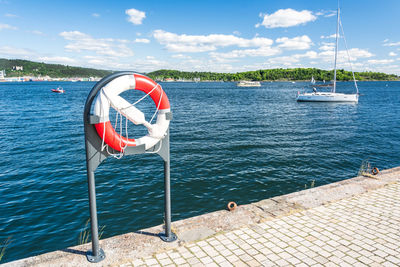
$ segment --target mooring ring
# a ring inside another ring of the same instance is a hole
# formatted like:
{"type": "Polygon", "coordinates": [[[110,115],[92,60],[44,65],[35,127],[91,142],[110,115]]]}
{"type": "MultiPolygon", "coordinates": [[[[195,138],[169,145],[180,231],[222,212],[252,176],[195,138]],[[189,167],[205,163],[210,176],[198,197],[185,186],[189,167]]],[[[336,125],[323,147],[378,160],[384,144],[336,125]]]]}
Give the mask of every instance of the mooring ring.
{"type": "Polygon", "coordinates": [[[237,208],[237,204],[234,202],[232,201],[228,203],[227,207],[229,211],[233,211],[237,208]]]}

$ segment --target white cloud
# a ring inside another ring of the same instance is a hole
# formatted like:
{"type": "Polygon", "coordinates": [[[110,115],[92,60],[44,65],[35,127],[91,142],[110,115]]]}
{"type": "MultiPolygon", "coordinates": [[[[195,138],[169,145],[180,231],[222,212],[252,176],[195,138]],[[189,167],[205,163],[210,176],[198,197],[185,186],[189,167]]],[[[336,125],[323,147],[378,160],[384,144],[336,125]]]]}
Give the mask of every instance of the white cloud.
{"type": "Polygon", "coordinates": [[[137,66],[134,66],[133,62],[126,63],[111,57],[106,57],[98,55],[94,56],[84,56],[85,62],[85,66],[90,67],[101,68],[105,69],[118,70],[138,70],[137,66]]]}
{"type": "Polygon", "coordinates": [[[313,59],[317,59],[318,57],[318,53],[314,51],[307,51],[306,53],[302,54],[296,54],[288,56],[277,57],[269,59],[268,58],[268,63],[275,65],[277,65],[282,64],[287,66],[293,64],[291,63],[296,63],[300,62],[300,60],[304,58],[313,59]]]}
{"type": "Polygon", "coordinates": [[[298,11],[289,8],[287,9],[281,9],[269,15],[267,14],[260,14],[261,17],[263,17],[263,21],[261,24],[257,24],[256,27],[263,26],[266,28],[276,28],[283,27],[283,28],[295,26],[307,23],[308,22],[316,20],[317,17],[313,15],[311,11],[306,10],[298,11]]]}
{"type": "Polygon", "coordinates": [[[276,55],[280,53],[282,51],[278,48],[266,47],[262,47],[255,49],[251,49],[235,50],[228,52],[216,53],[218,52],[211,52],[210,55],[214,59],[219,62],[228,62],[233,60],[234,59],[248,57],[266,57],[276,55]]]}
{"type": "Polygon", "coordinates": [[[397,53],[393,52],[390,52],[389,55],[390,56],[395,57],[393,56],[397,56],[397,53]]]}
{"type": "Polygon", "coordinates": [[[400,42],[389,42],[391,43],[387,42],[384,42],[383,46],[391,47],[394,46],[400,46],[400,42]]]}
{"type": "Polygon", "coordinates": [[[327,51],[331,51],[332,49],[332,52],[335,48],[335,43],[328,43],[324,42],[323,41],[322,46],[319,47],[320,50],[327,51]]]}
{"type": "MultiPolygon", "coordinates": [[[[373,54],[368,51],[364,49],[357,48],[353,48],[348,50],[348,52],[350,56],[350,59],[352,63],[356,61],[361,58],[369,58],[375,55],[373,54]]],[[[322,60],[326,62],[332,62],[334,58],[334,49],[330,50],[325,50],[322,52],[318,53],[318,55],[321,59],[322,60]]],[[[347,52],[346,50],[342,50],[338,51],[338,62],[346,62],[348,61],[348,57],[347,52]]]]}
{"type": "Polygon", "coordinates": [[[138,25],[142,24],[143,19],[146,17],[145,12],[137,10],[133,8],[125,11],[125,13],[129,16],[128,21],[136,25],[138,25]]]}
{"type": "MultiPolygon", "coordinates": [[[[355,60],[354,61],[360,58],[369,58],[375,55],[371,53],[367,50],[358,48],[351,48],[353,49],[349,49],[348,53],[350,54],[351,60],[355,60]]],[[[347,52],[344,50],[340,51],[338,56],[345,57],[347,57],[347,52]]]]}
{"type": "Polygon", "coordinates": [[[13,47],[9,46],[3,46],[1,47],[0,48],[0,55],[7,57],[14,56],[25,56],[33,54],[32,52],[26,49],[13,47]]]}
{"type": "Polygon", "coordinates": [[[37,30],[32,30],[34,31],[27,31],[29,32],[36,35],[42,36],[46,35],[42,32],[37,30]]]}
{"type": "Polygon", "coordinates": [[[110,60],[108,58],[95,56],[84,56],[85,60],[91,65],[96,65],[105,66],[110,63],[110,60]]]}
{"type": "Polygon", "coordinates": [[[76,60],[68,57],[56,56],[52,57],[42,56],[44,57],[39,57],[38,60],[44,62],[48,62],[62,64],[67,64],[76,63],[76,60]]]}
{"type": "Polygon", "coordinates": [[[132,65],[131,69],[138,69],[141,71],[145,72],[152,71],[158,69],[176,69],[176,66],[173,66],[169,64],[169,62],[161,60],[156,59],[156,58],[151,56],[147,56],[146,59],[140,59],[133,62],[132,61],[132,65]]]}
{"type": "MultiPolygon", "coordinates": [[[[186,71],[192,71],[219,72],[228,73],[226,72],[240,71],[244,69],[242,64],[240,67],[235,67],[235,69],[232,65],[224,63],[217,62],[212,60],[202,59],[194,59],[190,60],[182,61],[179,66],[179,70],[186,71]]],[[[245,69],[249,71],[249,68],[245,69]]],[[[176,70],[176,65],[175,68],[176,70]]]]}
{"type": "MultiPolygon", "coordinates": [[[[332,34],[328,36],[323,36],[323,35],[319,38],[324,39],[331,39],[336,38],[336,33],[332,34]]],[[[339,37],[340,39],[340,34],[339,37]]]]}
{"type": "Polygon", "coordinates": [[[150,43],[150,40],[148,39],[142,38],[138,38],[133,42],[138,43],[150,43]]]}
{"type": "Polygon", "coordinates": [[[96,13],[92,13],[92,16],[96,18],[100,17],[100,14],[96,13]]]}
{"type": "Polygon", "coordinates": [[[11,30],[17,30],[18,28],[14,26],[12,26],[8,24],[1,24],[0,22],[0,31],[4,29],[11,30]]]}
{"type": "Polygon", "coordinates": [[[388,64],[394,62],[394,60],[392,59],[382,59],[380,60],[376,59],[373,59],[366,61],[371,64],[388,64]]]}
{"type": "Polygon", "coordinates": [[[160,44],[164,45],[169,51],[176,52],[200,52],[213,51],[220,47],[234,46],[245,47],[255,47],[268,46],[272,45],[273,41],[271,39],[255,37],[251,39],[246,39],[242,38],[232,35],[214,34],[206,35],[188,35],[184,34],[180,35],[174,33],[168,32],[161,30],[157,30],[153,32],[153,36],[160,44]]]}
{"type": "Polygon", "coordinates": [[[383,64],[385,65],[375,65],[372,67],[368,67],[365,69],[370,70],[376,72],[381,72],[393,74],[400,75],[400,66],[398,65],[389,65],[383,64]]]}
{"type": "Polygon", "coordinates": [[[298,58],[302,58],[317,59],[318,57],[318,53],[314,51],[308,51],[304,54],[299,54],[294,56],[298,58]]]}
{"type": "Polygon", "coordinates": [[[183,59],[191,59],[191,57],[187,55],[179,54],[175,54],[171,56],[172,58],[183,59]]]}
{"type": "Polygon", "coordinates": [[[19,17],[17,15],[9,13],[8,13],[4,15],[5,17],[14,18],[19,17]]]}
{"type": "MultiPolygon", "coordinates": [[[[265,61],[269,64],[269,68],[278,68],[282,66],[289,67],[304,67],[311,66],[319,68],[329,68],[333,67],[334,51],[326,51],[318,52],[309,50],[305,53],[301,54],[295,54],[282,56],[278,57],[270,58],[265,61]]],[[[354,48],[349,51],[351,55],[351,64],[354,69],[365,70],[365,62],[357,62],[358,59],[362,59],[367,58],[374,56],[374,55],[366,50],[361,49],[357,48],[354,48]]],[[[350,68],[348,61],[347,53],[345,50],[338,51],[338,55],[337,68],[351,69],[350,68]]]]}
{"type": "MultiPolygon", "coordinates": [[[[289,67],[305,67],[309,64],[320,68],[328,63],[330,67],[333,62],[334,56],[334,51],[324,50],[318,53],[319,52],[309,50],[305,53],[301,54],[295,54],[282,56],[278,57],[270,58],[266,61],[269,65],[269,67],[278,67],[282,66],[289,67]],[[309,61],[307,64],[307,59],[309,61]]],[[[363,67],[363,64],[355,61],[360,58],[368,58],[374,56],[369,52],[362,49],[354,48],[349,51],[351,55],[352,66],[355,67],[359,66],[363,67]]],[[[349,67],[348,62],[347,52],[343,50],[338,52],[338,67],[347,68],[349,67]]]]}
{"type": "Polygon", "coordinates": [[[329,17],[336,16],[337,15],[337,11],[335,10],[333,11],[329,11],[329,13],[325,14],[324,17],[329,17]]]}
{"type": "Polygon", "coordinates": [[[306,35],[302,35],[304,36],[293,37],[295,38],[290,38],[284,37],[276,39],[276,43],[280,43],[278,46],[278,47],[289,50],[304,50],[309,49],[312,44],[312,42],[310,38],[306,35]]]}
{"type": "Polygon", "coordinates": [[[124,40],[115,40],[111,38],[101,38],[97,39],[87,34],[77,31],[72,31],[68,32],[63,32],[59,35],[70,42],[64,47],[67,51],[71,52],[92,51],[100,55],[115,57],[120,57],[133,56],[133,51],[125,45],[130,41],[124,40]]]}
{"type": "Polygon", "coordinates": [[[283,56],[281,57],[277,57],[268,59],[268,63],[270,64],[277,65],[283,65],[287,66],[292,64],[294,63],[298,63],[300,61],[299,58],[294,57],[290,56],[283,56]]]}

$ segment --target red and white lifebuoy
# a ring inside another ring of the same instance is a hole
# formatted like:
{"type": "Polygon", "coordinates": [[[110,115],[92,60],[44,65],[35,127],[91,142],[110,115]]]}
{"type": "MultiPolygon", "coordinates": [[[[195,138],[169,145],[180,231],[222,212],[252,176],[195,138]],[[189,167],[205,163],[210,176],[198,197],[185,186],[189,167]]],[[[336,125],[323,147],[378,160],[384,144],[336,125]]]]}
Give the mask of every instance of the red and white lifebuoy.
{"type": "Polygon", "coordinates": [[[135,74],[121,76],[113,80],[103,87],[95,99],[94,110],[94,115],[99,117],[100,121],[95,126],[97,133],[107,145],[117,151],[123,152],[124,148],[128,146],[136,146],[144,144],[146,150],[156,145],[165,135],[168,129],[170,121],[165,115],[170,112],[170,104],[167,96],[159,84],[144,75],[135,74]],[[117,133],[113,127],[109,119],[109,113],[110,105],[128,119],[137,125],[143,124],[149,131],[147,135],[137,139],[129,139],[117,133]],[[145,115],[138,109],[119,95],[123,92],[131,89],[142,91],[150,96],[158,109],[157,119],[155,124],[151,124],[145,120],[145,115]]]}

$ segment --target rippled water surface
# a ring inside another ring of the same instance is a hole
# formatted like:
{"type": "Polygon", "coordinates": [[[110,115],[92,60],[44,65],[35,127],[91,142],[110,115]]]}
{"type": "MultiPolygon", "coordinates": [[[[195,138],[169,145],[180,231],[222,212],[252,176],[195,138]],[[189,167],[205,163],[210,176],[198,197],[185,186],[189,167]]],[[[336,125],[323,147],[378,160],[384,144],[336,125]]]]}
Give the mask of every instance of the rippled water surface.
{"type": "MultiPolygon", "coordinates": [[[[303,189],[314,180],[317,186],[356,176],[362,160],[367,159],[382,170],[400,165],[400,82],[359,82],[362,95],[358,104],[300,103],[295,102],[296,92],[304,87],[306,83],[263,83],[261,88],[239,88],[233,83],[168,83],[162,84],[172,105],[171,143],[172,220],[177,220],[225,208],[228,201],[244,204],[303,189]]],[[[54,94],[49,91],[59,83],[0,83],[0,198],[0,242],[11,236],[12,241],[3,260],[8,261],[76,245],[80,231],[89,217],[82,115],[85,100],[94,83],[63,83],[66,94],[54,94]]],[[[107,160],[96,170],[96,183],[99,224],[105,226],[103,238],[137,230],[163,223],[163,161],[157,155],[139,155],[107,160]]],[[[339,83],[339,90],[349,91],[352,83],[339,83]]]]}

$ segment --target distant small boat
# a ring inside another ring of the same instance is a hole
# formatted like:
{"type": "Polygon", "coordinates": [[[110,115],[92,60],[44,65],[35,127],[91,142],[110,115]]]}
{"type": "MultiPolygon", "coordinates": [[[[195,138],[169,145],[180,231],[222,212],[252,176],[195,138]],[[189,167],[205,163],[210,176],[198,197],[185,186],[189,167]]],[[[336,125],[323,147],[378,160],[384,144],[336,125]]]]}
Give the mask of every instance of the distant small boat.
{"type": "Polygon", "coordinates": [[[262,84],[258,81],[241,81],[236,85],[239,87],[260,87],[261,85],[262,84]]]}
{"type": "Polygon", "coordinates": [[[52,92],[57,93],[65,93],[65,90],[61,87],[56,88],[58,89],[51,89],[52,92]]]}

